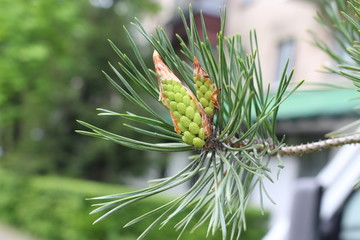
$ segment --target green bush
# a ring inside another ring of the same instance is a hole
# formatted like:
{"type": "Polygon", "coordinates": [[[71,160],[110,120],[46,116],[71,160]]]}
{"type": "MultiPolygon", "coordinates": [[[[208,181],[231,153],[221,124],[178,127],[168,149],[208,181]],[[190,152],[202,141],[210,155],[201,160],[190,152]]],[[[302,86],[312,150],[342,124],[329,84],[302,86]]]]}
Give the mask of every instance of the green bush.
{"type": "MultiPolygon", "coordinates": [[[[127,207],[124,211],[94,225],[91,224],[98,216],[89,216],[91,202],[84,199],[91,197],[127,191],[131,189],[115,185],[58,177],[40,176],[35,177],[19,176],[0,169],[0,221],[9,223],[32,234],[39,239],[46,240],[135,240],[151,222],[151,218],[145,219],[141,222],[127,228],[122,227],[127,222],[167,201],[166,197],[156,197],[143,201],[136,205],[127,207]]],[[[256,240],[261,238],[266,230],[267,216],[262,216],[259,210],[251,209],[247,211],[247,231],[242,233],[242,239],[256,240]]],[[[176,239],[179,233],[173,229],[171,222],[160,230],[152,230],[145,239],[152,240],[176,239]]],[[[181,239],[189,240],[194,239],[205,239],[207,227],[203,226],[192,234],[186,233],[181,239]]],[[[221,239],[220,234],[208,239],[221,239]]]]}

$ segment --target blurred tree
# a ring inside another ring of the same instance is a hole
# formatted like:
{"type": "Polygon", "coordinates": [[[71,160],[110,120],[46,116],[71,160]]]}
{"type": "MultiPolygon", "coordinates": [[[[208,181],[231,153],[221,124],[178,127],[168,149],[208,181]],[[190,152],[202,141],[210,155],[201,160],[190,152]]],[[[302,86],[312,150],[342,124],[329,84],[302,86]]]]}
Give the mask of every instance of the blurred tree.
{"type": "MultiPolygon", "coordinates": [[[[140,172],[144,167],[144,158],[138,158],[139,152],[125,150],[114,144],[101,141],[93,141],[73,133],[77,127],[75,119],[94,118],[94,106],[98,107],[111,105],[117,110],[124,105],[123,100],[114,95],[114,90],[109,86],[100,71],[102,69],[107,70],[107,62],[117,58],[105,40],[109,38],[127,50],[127,41],[122,41],[126,37],[122,28],[123,24],[143,12],[156,12],[158,6],[147,0],[127,1],[103,0],[77,1],[55,0],[44,0],[22,1],[2,0],[0,13],[0,165],[31,173],[57,173],[100,180],[113,181],[118,180],[117,174],[122,170],[140,172]]],[[[107,126],[113,129],[122,127],[117,119],[109,119],[104,121],[107,126]]]]}

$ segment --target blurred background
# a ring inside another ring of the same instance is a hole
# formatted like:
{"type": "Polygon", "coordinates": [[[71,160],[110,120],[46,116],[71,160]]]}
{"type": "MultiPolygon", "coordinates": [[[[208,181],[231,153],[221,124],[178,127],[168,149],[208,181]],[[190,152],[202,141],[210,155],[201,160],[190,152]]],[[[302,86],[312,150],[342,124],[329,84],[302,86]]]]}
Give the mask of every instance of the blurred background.
{"type": "MultiPolygon", "coordinates": [[[[98,117],[95,108],[101,107],[119,112],[129,110],[128,103],[107,82],[101,71],[110,72],[108,62],[115,64],[118,58],[106,40],[111,39],[120,49],[131,57],[131,52],[123,26],[129,27],[131,33],[138,36],[129,23],[136,17],[141,20],[146,30],[151,34],[158,25],[165,27],[175,46],[179,48],[175,33],[184,37],[185,32],[176,7],[182,7],[185,12],[191,2],[197,17],[203,11],[209,36],[215,47],[216,35],[220,28],[219,7],[226,5],[227,11],[226,35],[241,34],[247,47],[249,31],[253,29],[257,30],[264,79],[275,88],[286,60],[290,57],[290,69],[295,68],[294,83],[307,79],[306,85],[283,105],[279,114],[279,138],[286,134],[286,143],[295,144],[321,139],[326,133],[336,129],[356,119],[355,103],[347,100],[357,93],[328,86],[326,84],[349,86],[351,82],[320,72],[323,65],[330,66],[334,64],[324,53],[312,46],[310,30],[316,33],[320,38],[336,48],[329,35],[314,19],[316,12],[322,10],[320,1],[292,0],[84,0],[77,1],[61,0],[42,0],[22,1],[0,0],[0,215],[0,222],[37,239],[135,239],[145,226],[121,230],[123,224],[160,202],[167,201],[166,197],[148,201],[144,205],[129,209],[124,215],[114,217],[93,227],[91,223],[96,217],[87,215],[90,209],[84,198],[114,193],[145,186],[148,179],[172,175],[186,165],[186,154],[164,154],[134,151],[112,143],[80,135],[73,132],[79,128],[76,119],[84,120],[100,127],[129,136],[133,134],[123,127],[123,122],[114,117],[98,117]]],[[[259,197],[256,193],[248,214],[248,231],[243,235],[243,239],[259,239],[264,235],[271,223],[289,211],[293,186],[297,178],[316,175],[333,155],[334,151],[324,151],[297,158],[284,158],[285,168],[276,184],[269,184],[268,189],[277,206],[265,200],[266,213],[262,215],[259,209],[259,197]]],[[[169,228],[157,233],[146,239],[175,239],[176,234],[169,228]]],[[[142,47],[144,58],[151,68],[151,49],[139,35],[138,42],[142,47]]],[[[205,230],[201,230],[199,235],[189,235],[183,239],[200,239],[205,230]]],[[[278,162],[270,163],[276,176],[278,162]]],[[[2,235],[10,229],[0,227],[0,240],[2,235]]],[[[184,184],[176,192],[185,191],[189,186],[184,184]]]]}

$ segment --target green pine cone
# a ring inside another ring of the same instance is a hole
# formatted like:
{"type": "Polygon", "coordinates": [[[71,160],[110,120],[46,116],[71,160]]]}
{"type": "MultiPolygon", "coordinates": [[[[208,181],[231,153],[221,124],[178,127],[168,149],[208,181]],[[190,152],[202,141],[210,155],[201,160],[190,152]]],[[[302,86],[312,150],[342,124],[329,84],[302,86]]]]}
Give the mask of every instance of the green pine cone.
{"type": "Polygon", "coordinates": [[[211,103],[211,97],[213,89],[213,87],[209,81],[205,81],[204,79],[198,79],[194,78],[195,83],[196,82],[195,86],[197,98],[198,98],[201,105],[204,109],[207,115],[207,116],[212,117],[214,113],[214,108],[215,110],[214,104],[211,103]],[[202,85],[199,84],[201,83],[202,85]]]}
{"type": "Polygon", "coordinates": [[[213,113],[214,109],[209,107],[207,107],[204,109],[206,114],[209,116],[211,116],[213,113]]]}
{"type": "Polygon", "coordinates": [[[200,139],[201,138],[203,141],[205,138],[205,132],[204,128],[200,128],[199,131],[198,135],[200,139]]]}
{"type": "Polygon", "coordinates": [[[180,114],[184,115],[186,110],[186,105],[183,103],[181,102],[177,104],[177,109],[180,114]]]}
{"type": "Polygon", "coordinates": [[[205,108],[209,105],[209,101],[207,99],[203,98],[200,99],[200,104],[205,108]]]}
{"type": "Polygon", "coordinates": [[[187,95],[186,94],[183,98],[182,102],[187,106],[190,106],[190,101],[191,103],[190,97],[187,95]]]}
{"type": "Polygon", "coordinates": [[[174,111],[173,113],[175,117],[179,122],[182,115],[177,111],[174,111]]]}
{"type": "Polygon", "coordinates": [[[208,88],[204,85],[202,85],[199,89],[204,95],[208,90],[208,88]]]}
{"type": "Polygon", "coordinates": [[[170,101],[169,105],[170,103],[170,108],[172,111],[176,111],[177,109],[177,103],[174,101],[170,101]]]}
{"type": "Polygon", "coordinates": [[[194,139],[193,137],[193,142],[192,142],[194,146],[199,148],[204,146],[205,143],[204,140],[200,139],[199,137],[195,137],[194,139]]]}
{"type": "Polygon", "coordinates": [[[194,122],[198,125],[200,126],[202,124],[202,120],[201,116],[197,111],[194,115],[193,122],[194,122]]]}
{"type": "Polygon", "coordinates": [[[191,133],[195,135],[197,135],[199,132],[199,125],[195,124],[197,123],[191,122],[188,127],[190,132],[191,133]]]}
{"type": "Polygon", "coordinates": [[[189,106],[186,108],[186,109],[185,113],[188,118],[190,119],[194,119],[195,113],[195,109],[193,107],[189,106]]]}
{"type": "MultiPolygon", "coordinates": [[[[164,92],[163,92],[166,98],[166,102],[173,115],[177,121],[177,127],[183,134],[182,141],[190,145],[193,145],[199,148],[204,146],[206,137],[205,135],[204,128],[202,125],[202,118],[200,113],[196,106],[196,104],[189,94],[184,86],[172,80],[163,80],[162,85],[164,92]]],[[[199,95],[204,96],[204,92],[207,93],[208,89],[205,85],[203,81],[198,81],[197,83],[199,87],[196,86],[199,95]]],[[[203,106],[208,105],[209,100],[202,97],[200,102],[203,106]]]]}
{"type": "Polygon", "coordinates": [[[178,125],[179,129],[183,132],[187,131],[187,128],[180,123],[178,125]]]}
{"type": "Polygon", "coordinates": [[[183,95],[180,93],[176,93],[174,96],[175,101],[178,103],[183,102],[183,95]]]}
{"type": "Polygon", "coordinates": [[[185,143],[192,145],[193,143],[193,139],[196,137],[188,131],[185,131],[183,136],[182,139],[185,143]]]}
{"type": "Polygon", "coordinates": [[[196,92],[196,95],[201,105],[204,109],[207,116],[211,119],[214,115],[216,109],[215,109],[218,105],[217,95],[217,91],[215,86],[212,82],[205,70],[201,67],[200,63],[196,57],[194,57],[194,80],[196,92]]]}
{"type": "Polygon", "coordinates": [[[191,121],[188,117],[184,116],[183,115],[180,119],[180,123],[186,128],[190,127],[189,126],[192,122],[191,121]]]}
{"type": "MultiPolygon", "coordinates": [[[[196,98],[189,89],[182,85],[181,81],[171,72],[163,62],[158,54],[155,51],[154,56],[154,61],[159,81],[160,93],[160,98],[162,102],[170,111],[171,118],[173,122],[175,131],[179,134],[183,133],[182,139],[184,143],[200,148],[204,146],[207,135],[205,132],[210,132],[203,130],[209,128],[206,119],[202,114],[205,115],[204,109],[200,107],[200,104],[198,103],[196,98]]],[[[205,85],[203,78],[202,80],[197,81],[195,87],[197,91],[197,95],[203,98],[202,103],[209,102],[209,99],[204,98],[205,94],[209,91],[209,87],[205,85]]]]}

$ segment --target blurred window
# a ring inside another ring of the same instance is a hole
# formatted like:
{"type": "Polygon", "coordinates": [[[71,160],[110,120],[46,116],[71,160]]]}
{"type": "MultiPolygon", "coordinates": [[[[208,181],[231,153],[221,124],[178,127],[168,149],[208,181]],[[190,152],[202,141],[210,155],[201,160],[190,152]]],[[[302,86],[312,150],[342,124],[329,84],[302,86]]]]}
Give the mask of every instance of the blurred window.
{"type": "Polygon", "coordinates": [[[254,0],[240,0],[241,4],[241,5],[245,7],[250,5],[254,3],[256,1],[254,0]]]}
{"type": "MultiPolygon", "coordinates": [[[[301,161],[299,161],[299,168],[298,177],[312,177],[317,175],[329,161],[330,158],[331,160],[330,151],[328,150],[323,150],[325,151],[320,151],[305,155],[302,156],[301,161]],[[316,159],[316,161],[313,160],[316,159]]],[[[316,140],[314,139],[321,139],[323,136],[320,134],[314,134],[313,136],[309,137],[302,136],[301,141],[306,142],[312,142],[316,140]]],[[[301,139],[293,139],[295,140],[299,141],[301,139]]]]}
{"type": "Polygon", "coordinates": [[[226,4],[226,0],[199,0],[193,3],[194,9],[201,10],[202,10],[204,14],[210,14],[215,16],[219,16],[220,13],[219,8],[223,8],[226,4]]]}
{"type": "Polygon", "coordinates": [[[360,238],[360,192],[358,189],[357,191],[353,193],[346,203],[343,209],[341,221],[340,223],[339,240],[359,240],[360,238]]]}
{"type": "Polygon", "coordinates": [[[295,56],[295,41],[292,39],[288,39],[281,41],[278,46],[278,64],[276,76],[275,81],[275,83],[278,83],[282,75],[286,62],[289,60],[289,64],[286,73],[289,74],[291,70],[292,70],[294,66],[295,56]]]}

